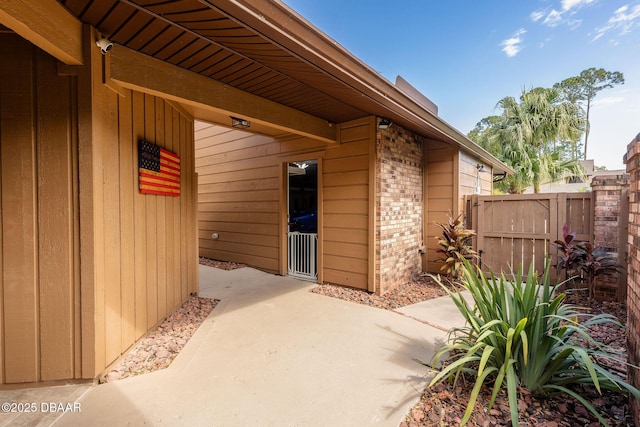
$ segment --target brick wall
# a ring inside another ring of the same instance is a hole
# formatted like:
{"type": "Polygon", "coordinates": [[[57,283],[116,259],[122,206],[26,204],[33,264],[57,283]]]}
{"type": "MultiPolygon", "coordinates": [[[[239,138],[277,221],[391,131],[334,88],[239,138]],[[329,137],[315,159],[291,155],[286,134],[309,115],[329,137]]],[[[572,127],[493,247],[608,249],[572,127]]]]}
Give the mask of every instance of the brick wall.
{"type": "Polygon", "coordinates": [[[626,223],[626,219],[620,216],[627,214],[625,206],[629,184],[628,175],[618,175],[616,176],[604,176],[594,178],[591,185],[593,198],[594,212],[594,236],[593,241],[595,246],[609,254],[621,268],[620,272],[609,275],[597,279],[594,293],[595,299],[604,300],[623,301],[626,296],[626,270],[623,266],[626,262],[625,251],[626,236],[620,232],[621,228],[626,223]]]}
{"type": "Polygon", "coordinates": [[[385,130],[378,130],[376,145],[376,214],[377,218],[376,235],[376,273],[379,293],[384,293],[402,283],[412,279],[421,269],[421,258],[419,250],[422,244],[423,228],[423,140],[418,136],[395,125],[385,130]]]}
{"type": "MultiPolygon", "coordinates": [[[[628,353],[629,363],[636,366],[640,365],[640,133],[628,146],[625,160],[627,171],[630,176],[629,202],[628,267],[627,284],[627,328],[629,332],[628,343],[628,353]]],[[[640,388],[640,375],[635,370],[629,369],[629,380],[636,388],[640,388]]],[[[635,399],[631,399],[631,407],[635,420],[640,420],[640,405],[635,399]]]]}

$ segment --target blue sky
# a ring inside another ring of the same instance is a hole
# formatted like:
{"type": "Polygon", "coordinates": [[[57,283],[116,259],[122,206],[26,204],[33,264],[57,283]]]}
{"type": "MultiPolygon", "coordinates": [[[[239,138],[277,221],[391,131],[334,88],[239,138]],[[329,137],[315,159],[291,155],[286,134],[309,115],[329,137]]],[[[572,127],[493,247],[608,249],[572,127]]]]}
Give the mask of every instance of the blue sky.
{"type": "Polygon", "coordinates": [[[519,96],[521,90],[539,86],[548,87],[591,67],[623,72],[626,84],[599,92],[592,110],[588,155],[599,166],[606,166],[609,170],[625,168],[622,161],[627,145],[640,131],[640,0],[452,0],[448,1],[416,0],[283,0],[290,7],[393,83],[399,74],[438,105],[440,117],[466,134],[484,117],[497,113],[496,103],[505,96],[519,96]]]}

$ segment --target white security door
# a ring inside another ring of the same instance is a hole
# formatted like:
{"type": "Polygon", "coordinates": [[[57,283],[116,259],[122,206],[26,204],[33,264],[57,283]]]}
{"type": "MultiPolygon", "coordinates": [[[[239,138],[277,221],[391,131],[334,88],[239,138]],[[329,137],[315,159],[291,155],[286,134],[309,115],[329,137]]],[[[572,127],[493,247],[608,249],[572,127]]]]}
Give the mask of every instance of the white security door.
{"type": "Polygon", "coordinates": [[[317,176],[318,172],[317,161],[309,160],[309,161],[290,163],[288,167],[288,235],[287,241],[288,247],[288,275],[306,280],[317,281],[318,273],[317,263],[318,257],[317,251],[318,245],[318,181],[317,176]]]}

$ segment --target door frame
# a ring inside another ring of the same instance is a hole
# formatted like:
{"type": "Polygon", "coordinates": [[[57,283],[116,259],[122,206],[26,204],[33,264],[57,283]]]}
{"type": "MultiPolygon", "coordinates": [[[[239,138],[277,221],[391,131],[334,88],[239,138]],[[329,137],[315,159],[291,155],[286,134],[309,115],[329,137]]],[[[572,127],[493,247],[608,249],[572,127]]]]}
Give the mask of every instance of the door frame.
{"type": "Polygon", "coordinates": [[[301,162],[307,160],[312,160],[317,161],[317,204],[318,238],[317,257],[318,283],[323,283],[323,231],[324,215],[323,202],[324,198],[323,193],[323,158],[324,152],[312,152],[308,153],[291,155],[281,157],[280,172],[280,216],[279,220],[280,226],[280,263],[279,274],[286,277],[288,273],[288,187],[288,164],[294,162],[301,162]]]}

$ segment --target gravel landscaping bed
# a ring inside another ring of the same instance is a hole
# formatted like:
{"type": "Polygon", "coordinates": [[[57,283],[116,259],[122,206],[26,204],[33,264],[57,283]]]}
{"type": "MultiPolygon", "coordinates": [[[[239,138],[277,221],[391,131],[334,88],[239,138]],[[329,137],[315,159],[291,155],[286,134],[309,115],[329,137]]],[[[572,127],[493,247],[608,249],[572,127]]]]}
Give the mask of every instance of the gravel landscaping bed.
{"type": "Polygon", "coordinates": [[[201,324],[208,316],[219,301],[207,298],[192,296],[184,304],[171,314],[158,326],[154,329],[115,364],[105,376],[102,382],[111,382],[128,377],[147,373],[168,367],[192,336],[201,324]]]}
{"type": "Polygon", "coordinates": [[[446,295],[446,292],[432,279],[428,276],[419,276],[410,282],[401,284],[397,287],[381,296],[362,290],[327,283],[319,285],[311,289],[312,292],[349,301],[384,309],[392,310],[409,305],[431,299],[446,295]]]}
{"type": "MultiPolygon", "coordinates": [[[[518,404],[521,427],[559,427],[563,426],[576,427],[596,427],[602,424],[578,401],[565,395],[540,399],[534,397],[524,389],[520,389],[518,404]]],[[[400,427],[436,426],[458,426],[465,412],[472,383],[466,383],[454,388],[447,384],[439,384],[425,390],[419,403],[410,410],[400,427]]],[[[637,427],[636,423],[631,417],[627,398],[605,391],[601,395],[592,387],[584,387],[577,391],[601,413],[611,427],[637,427]]],[[[491,411],[486,412],[486,404],[490,398],[490,389],[485,388],[478,399],[469,426],[504,426],[511,425],[509,410],[505,393],[500,395],[491,411]]],[[[599,341],[617,349],[622,355],[626,355],[626,327],[607,326],[600,325],[589,330],[591,335],[599,341]]],[[[625,304],[612,302],[594,302],[590,311],[594,313],[610,313],[617,317],[623,325],[627,322],[625,304]]],[[[611,371],[626,379],[625,366],[611,366],[611,371]]],[[[576,304],[576,296],[569,295],[568,301],[576,304]]]]}
{"type": "Polygon", "coordinates": [[[234,270],[240,268],[246,267],[246,265],[239,263],[220,261],[204,257],[199,257],[199,264],[208,266],[225,270],[234,270]]]}
{"type": "MultiPolygon", "coordinates": [[[[201,324],[209,315],[219,301],[212,299],[192,296],[184,304],[172,313],[158,326],[150,332],[118,361],[101,380],[101,382],[111,382],[128,377],[151,372],[168,367],[192,336],[201,324]]],[[[200,256],[199,260],[200,264],[225,270],[232,270],[245,267],[244,264],[214,260],[200,256]]]]}

